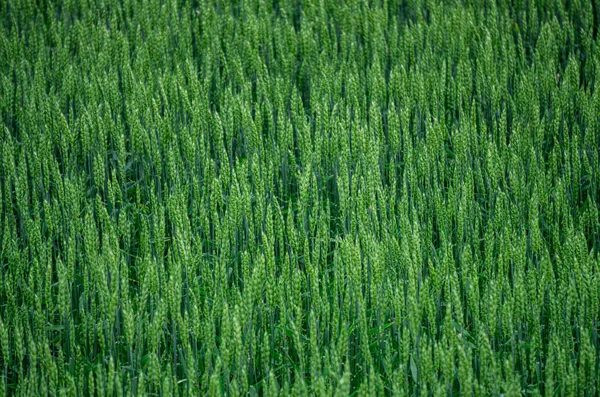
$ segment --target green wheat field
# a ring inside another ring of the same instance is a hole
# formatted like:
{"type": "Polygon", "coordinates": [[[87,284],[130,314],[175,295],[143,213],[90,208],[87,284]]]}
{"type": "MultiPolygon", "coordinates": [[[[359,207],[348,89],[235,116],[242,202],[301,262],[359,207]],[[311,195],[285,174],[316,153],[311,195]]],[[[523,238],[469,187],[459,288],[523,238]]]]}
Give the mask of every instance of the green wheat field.
{"type": "Polygon", "coordinates": [[[596,396],[600,395],[600,5],[592,0],[0,0],[0,396],[504,396],[596,396]]]}

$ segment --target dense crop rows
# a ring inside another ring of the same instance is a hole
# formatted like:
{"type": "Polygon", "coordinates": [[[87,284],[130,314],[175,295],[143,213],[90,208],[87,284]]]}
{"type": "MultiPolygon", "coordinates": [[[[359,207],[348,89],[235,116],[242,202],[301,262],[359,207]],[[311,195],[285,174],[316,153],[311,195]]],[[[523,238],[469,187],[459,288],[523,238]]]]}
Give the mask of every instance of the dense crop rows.
{"type": "Polygon", "coordinates": [[[169,0],[0,0],[0,395],[291,395],[462,395],[595,396],[600,392],[600,223],[600,51],[597,5],[585,0],[446,1],[418,0],[255,0],[247,1],[169,0]]]}

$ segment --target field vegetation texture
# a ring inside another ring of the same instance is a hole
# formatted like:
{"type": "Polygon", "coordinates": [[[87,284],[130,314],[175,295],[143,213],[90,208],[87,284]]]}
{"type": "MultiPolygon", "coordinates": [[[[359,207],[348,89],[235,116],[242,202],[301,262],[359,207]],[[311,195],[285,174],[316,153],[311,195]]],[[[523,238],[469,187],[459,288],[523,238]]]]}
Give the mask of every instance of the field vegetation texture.
{"type": "Polygon", "coordinates": [[[600,391],[600,224],[600,52],[598,3],[581,0],[472,0],[439,2],[427,0],[252,0],[248,1],[186,0],[1,0],[0,11],[0,396],[239,396],[597,396],[600,391]]]}

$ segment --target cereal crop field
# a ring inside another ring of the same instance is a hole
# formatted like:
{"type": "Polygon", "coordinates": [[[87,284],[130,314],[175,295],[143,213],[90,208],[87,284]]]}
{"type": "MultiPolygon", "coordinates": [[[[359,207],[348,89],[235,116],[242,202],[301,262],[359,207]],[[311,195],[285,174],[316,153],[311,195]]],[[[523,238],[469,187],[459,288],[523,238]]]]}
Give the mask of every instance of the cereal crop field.
{"type": "Polygon", "coordinates": [[[345,396],[599,396],[600,387],[600,3],[591,0],[0,0],[0,396],[345,396]]]}

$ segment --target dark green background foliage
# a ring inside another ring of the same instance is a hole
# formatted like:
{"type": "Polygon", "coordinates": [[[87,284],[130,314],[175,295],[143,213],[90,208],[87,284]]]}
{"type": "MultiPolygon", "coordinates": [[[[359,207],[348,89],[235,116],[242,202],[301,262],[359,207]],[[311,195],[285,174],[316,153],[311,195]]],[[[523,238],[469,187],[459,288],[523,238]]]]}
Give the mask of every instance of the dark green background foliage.
{"type": "Polygon", "coordinates": [[[599,394],[600,250],[600,51],[597,5],[583,0],[468,1],[394,0],[278,0],[224,1],[184,0],[0,0],[0,395],[162,395],[273,395],[548,396],[594,396],[599,394]]]}

